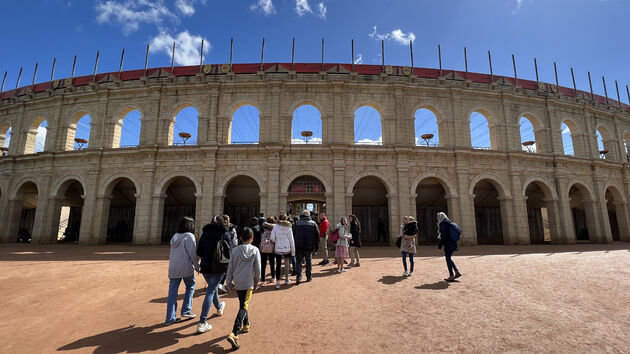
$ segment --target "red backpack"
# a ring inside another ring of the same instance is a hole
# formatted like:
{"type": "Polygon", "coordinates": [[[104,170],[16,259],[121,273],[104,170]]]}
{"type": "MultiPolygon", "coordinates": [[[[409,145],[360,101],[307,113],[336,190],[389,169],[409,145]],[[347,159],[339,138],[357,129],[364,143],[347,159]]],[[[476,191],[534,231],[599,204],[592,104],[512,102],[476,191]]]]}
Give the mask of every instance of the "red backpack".
{"type": "Polygon", "coordinates": [[[330,235],[330,241],[334,244],[336,244],[339,239],[339,230],[337,227],[330,235]]]}

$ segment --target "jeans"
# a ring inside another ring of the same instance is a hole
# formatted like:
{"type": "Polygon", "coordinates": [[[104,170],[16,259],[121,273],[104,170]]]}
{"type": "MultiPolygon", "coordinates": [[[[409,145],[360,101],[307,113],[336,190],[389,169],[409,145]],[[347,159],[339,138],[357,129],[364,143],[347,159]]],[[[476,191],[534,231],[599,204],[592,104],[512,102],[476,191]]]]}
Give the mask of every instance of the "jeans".
{"type": "Polygon", "coordinates": [[[239,310],[236,317],[233,328],[232,333],[237,336],[243,325],[249,325],[248,313],[248,309],[249,303],[251,299],[253,290],[249,289],[247,290],[237,290],[237,294],[239,301],[239,310]]]}
{"type": "Polygon", "coordinates": [[[306,259],[306,274],[307,280],[312,280],[312,251],[306,250],[302,250],[298,249],[296,252],[296,280],[301,282],[302,276],[302,260],[306,259]]]}
{"type": "Polygon", "coordinates": [[[202,307],[200,318],[200,323],[204,323],[206,322],[211,305],[211,301],[217,310],[220,308],[220,301],[218,289],[218,286],[222,278],[225,273],[215,274],[209,273],[203,275],[207,283],[206,291],[202,307]]]}
{"type": "MultiPolygon", "coordinates": [[[[296,256],[292,256],[291,258],[291,262],[292,272],[295,273],[296,273],[296,256]]],[[[297,256],[297,251],[296,254],[297,256]]]]}
{"type": "Polygon", "coordinates": [[[446,261],[450,276],[454,276],[454,274],[453,270],[456,272],[458,272],[458,270],[451,257],[452,257],[453,251],[446,251],[445,249],[445,255],[446,261]]]}
{"type": "Polygon", "coordinates": [[[328,246],[327,244],[328,236],[323,236],[325,237],[320,237],[319,242],[319,249],[322,253],[323,251],[323,261],[328,261],[328,246]]]}
{"type": "Polygon", "coordinates": [[[170,278],[168,297],[167,300],[166,323],[172,323],[176,321],[177,303],[178,290],[181,282],[183,280],[186,287],[185,293],[182,306],[181,313],[183,315],[191,312],[192,308],[192,302],[195,286],[195,278],[194,275],[186,278],[170,278]]]}
{"type": "Polygon", "coordinates": [[[350,249],[350,253],[351,263],[354,264],[360,264],[360,259],[359,254],[358,247],[351,246],[350,249]],[[356,257],[356,261],[355,263],[355,259],[356,257]]]}
{"type": "Polygon", "coordinates": [[[262,265],[261,272],[261,278],[264,282],[266,271],[267,261],[269,261],[270,269],[270,271],[272,278],[276,278],[275,263],[276,259],[276,255],[272,253],[261,253],[261,261],[262,265]]]}
{"type": "Polygon", "coordinates": [[[406,259],[407,254],[409,256],[410,268],[410,272],[413,272],[414,270],[414,253],[410,253],[403,251],[402,252],[402,257],[404,269],[405,273],[407,270],[407,263],[406,259]]]}

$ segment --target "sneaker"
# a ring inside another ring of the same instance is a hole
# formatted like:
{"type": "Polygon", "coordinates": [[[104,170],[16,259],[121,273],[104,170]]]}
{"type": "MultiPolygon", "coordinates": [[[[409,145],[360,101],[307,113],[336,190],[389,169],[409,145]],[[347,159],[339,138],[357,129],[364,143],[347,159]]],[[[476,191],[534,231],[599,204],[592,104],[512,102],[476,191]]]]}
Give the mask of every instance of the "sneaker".
{"type": "Polygon", "coordinates": [[[270,282],[270,284],[276,283],[276,281],[277,283],[276,278],[272,278],[270,282]]]}
{"type": "Polygon", "coordinates": [[[457,271],[456,270],[454,278],[456,279],[462,276],[461,273],[460,273],[457,271]]]}
{"type": "Polygon", "coordinates": [[[218,289],[224,293],[227,293],[227,290],[223,284],[219,284],[218,287],[218,289]]]}
{"type": "Polygon", "coordinates": [[[173,324],[181,321],[181,319],[180,318],[176,318],[174,321],[170,322],[165,322],[164,326],[169,326],[173,324]]]}
{"type": "Polygon", "coordinates": [[[356,263],[355,266],[356,267],[360,267],[360,263],[356,263]]]}
{"type": "Polygon", "coordinates": [[[276,289],[280,289],[281,288],[281,284],[278,282],[275,287],[276,289]]]}
{"type": "Polygon", "coordinates": [[[217,314],[218,316],[222,316],[224,314],[225,306],[226,308],[226,304],[223,300],[221,303],[220,301],[220,307],[221,308],[217,309],[217,314]]]}
{"type": "Polygon", "coordinates": [[[286,279],[285,281],[285,285],[287,285],[291,284],[291,280],[290,279],[286,279]]]}
{"type": "Polygon", "coordinates": [[[189,312],[185,314],[180,315],[183,316],[181,317],[187,319],[191,319],[196,317],[196,314],[189,312]]]}
{"type": "Polygon", "coordinates": [[[413,271],[412,271],[408,273],[408,276],[412,276],[413,275],[413,271]]]}
{"type": "Polygon", "coordinates": [[[347,272],[347,269],[343,268],[345,269],[341,269],[341,272],[347,272]]]}
{"type": "Polygon", "coordinates": [[[240,348],[240,346],[238,342],[238,336],[237,336],[232,333],[231,332],[227,339],[227,341],[231,344],[232,348],[233,349],[235,350],[240,348]]]}
{"type": "Polygon", "coordinates": [[[405,277],[409,276],[408,275],[408,272],[406,271],[405,271],[402,276],[405,277]]]}
{"type": "Polygon", "coordinates": [[[341,273],[341,270],[339,269],[337,269],[337,273],[341,273]]]}
{"type": "Polygon", "coordinates": [[[455,282],[455,278],[452,276],[449,277],[444,279],[446,282],[455,282]]]}
{"type": "Polygon", "coordinates": [[[352,262],[347,266],[349,267],[353,267],[356,265],[354,264],[356,263],[352,262]]]}
{"type": "Polygon", "coordinates": [[[247,325],[243,325],[241,331],[241,333],[248,333],[250,330],[251,324],[247,325]]]}
{"type": "Polygon", "coordinates": [[[212,325],[211,325],[207,323],[199,323],[197,327],[197,333],[203,333],[207,332],[212,329],[212,325]]]}
{"type": "Polygon", "coordinates": [[[311,282],[312,280],[312,278],[307,278],[306,282],[311,282]]]}
{"type": "Polygon", "coordinates": [[[302,281],[299,279],[296,280],[296,285],[299,285],[302,281]]]}

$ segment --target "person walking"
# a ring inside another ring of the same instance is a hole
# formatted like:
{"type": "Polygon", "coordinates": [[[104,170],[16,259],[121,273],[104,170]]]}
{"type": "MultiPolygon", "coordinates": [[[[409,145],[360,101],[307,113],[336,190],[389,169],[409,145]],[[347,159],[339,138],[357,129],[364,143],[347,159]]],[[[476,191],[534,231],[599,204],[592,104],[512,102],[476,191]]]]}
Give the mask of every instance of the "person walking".
{"type": "Polygon", "coordinates": [[[340,273],[348,271],[343,268],[344,263],[348,256],[348,249],[349,241],[352,237],[348,232],[349,226],[346,218],[342,217],[339,223],[335,227],[333,231],[338,233],[338,239],[336,243],[335,253],[335,257],[337,266],[337,272],[340,273]]]}
{"type": "Polygon", "coordinates": [[[285,267],[284,271],[285,275],[285,286],[290,284],[289,276],[291,263],[291,259],[295,257],[296,252],[292,227],[291,222],[287,220],[287,215],[284,213],[280,213],[278,217],[278,223],[273,227],[270,238],[274,245],[274,252],[276,256],[275,260],[276,266],[275,272],[276,284],[276,289],[280,289],[281,285],[281,267],[282,259],[284,259],[285,267]]]}
{"type": "Polygon", "coordinates": [[[404,270],[403,277],[412,276],[414,269],[414,256],[417,251],[416,245],[416,241],[418,237],[419,231],[417,225],[417,223],[413,217],[414,216],[408,216],[403,219],[403,230],[400,251],[401,249],[404,270]],[[406,258],[409,257],[410,268],[408,273],[407,263],[406,258]]]}
{"type": "Polygon", "coordinates": [[[198,259],[195,251],[196,243],[194,234],[194,220],[189,217],[184,217],[180,222],[177,231],[171,239],[170,244],[170,250],[168,276],[170,281],[167,301],[166,318],[165,325],[168,326],[179,320],[176,318],[178,289],[182,279],[186,287],[181,312],[181,318],[191,319],[197,317],[192,312],[192,303],[195,286],[195,281],[194,270],[199,271],[198,259]]]}
{"type": "Polygon", "coordinates": [[[226,276],[226,284],[228,291],[236,290],[239,301],[239,310],[235,319],[232,331],[228,336],[227,340],[231,345],[233,349],[239,349],[240,347],[238,334],[249,332],[251,327],[249,319],[248,311],[253,291],[256,289],[261,277],[261,263],[259,250],[251,244],[253,240],[253,232],[251,228],[245,227],[242,234],[241,239],[242,244],[233,249],[226,276]]]}
{"type": "Polygon", "coordinates": [[[299,284],[302,282],[302,262],[305,261],[306,269],[306,282],[312,281],[312,253],[318,249],[319,234],[319,230],[316,223],[311,220],[309,210],[303,210],[298,221],[293,226],[293,232],[295,240],[296,256],[296,283],[299,284]]]}
{"type": "Polygon", "coordinates": [[[450,282],[454,282],[457,278],[461,277],[461,274],[451,258],[453,253],[458,250],[458,245],[457,241],[459,238],[459,227],[447,217],[446,213],[440,212],[437,215],[438,228],[439,232],[438,239],[439,237],[438,249],[444,247],[445,257],[449,274],[450,276],[444,280],[450,282]],[[452,233],[458,233],[455,235],[452,233]]]}
{"type": "Polygon", "coordinates": [[[256,217],[252,217],[250,221],[250,227],[254,233],[252,245],[260,249],[262,230],[261,226],[259,226],[259,219],[256,217]]]}
{"type": "Polygon", "coordinates": [[[223,215],[224,221],[224,223],[230,233],[232,237],[233,246],[235,247],[238,246],[238,238],[237,234],[236,225],[232,224],[230,221],[230,217],[227,213],[223,215]]]}
{"type": "Polygon", "coordinates": [[[359,221],[356,215],[350,215],[350,233],[352,237],[350,241],[350,249],[349,247],[351,262],[348,267],[360,267],[360,263],[359,248],[361,248],[361,240],[360,236],[361,230],[361,226],[359,221]]]}
{"type": "Polygon", "coordinates": [[[271,277],[271,282],[272,284],[276,282],[275,260],[276,258],[275,249],[275,245],[271,238],[272,231],[276,224],[274,217],[270,216],[266,220],[263,224],[263,228],[264,230],[261,237],[262,238],[260,247],[261,255],[262,266],[261,277],[261,285],[265,283],[266,275],[266,270],[267,262],[269,262],[271,277]]]}
{"type": "Polygon", "coordinates": [[[328,243],[327,245],[328,238],[328,234],[327,234],[329,226],[329,222],[326,217],[326,215],[323,211],[320,215],[319,234],[319,249],[323,254],[323,258],[319,265],[323,266],[329,264],[328,255],[328,243]]]}
{"type": "Polygon", "coordinates": [[[200,238],[196,253],[201,259],[200,266],[200,270],[207,283],[206,290],[199,322],[197,329],[197,333],[204,333],[210,330],[212,326],[206,322],[211,305],[214,304],[218,316],[222,316],[225,309],[226,303],[220,301],[218,289],[219,283],[226,273],[225,269],[217,269],[213,263],[216,252],[220,242],[225,241],[222,245],[227,245],[229,251],[232,247],[232,242],[231,235],[223,223],[223,216],[217,215],[212,219],[211,223],[204,226],[201,238],[200,238]]]}

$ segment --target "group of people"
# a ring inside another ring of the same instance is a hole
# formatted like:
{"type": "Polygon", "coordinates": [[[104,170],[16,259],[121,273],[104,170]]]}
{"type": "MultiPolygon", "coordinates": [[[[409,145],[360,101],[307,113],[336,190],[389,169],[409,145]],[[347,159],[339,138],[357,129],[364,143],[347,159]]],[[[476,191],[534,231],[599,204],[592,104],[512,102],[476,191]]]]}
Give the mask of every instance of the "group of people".
{"type": "MultiPolygon", "coordinates": [[[[226,303],[220,300],[219,289],[228,292],[235,290],[239,301],[239,308],[232,331],[227,338],[234,350],[240,348],[238,334],[250,332],[248,310],[253,290],[266,285],[266,270],[268,262],[272,285],[277,289],[281,289],[283,275],[285,285],[291,284],[290,275],[295,275],[296,284],[312,281],[312,252],[322,251],[321,267],[329,264],[328,241],[334,246],[334,260],[339,274],[346,272],[347,258],[352,259],[348,267],[360,267],[361,225],[355,214],[343,218],[332,228],[324,213],[312,219],[309,210],[303,210],[299,217],[292,218],[283,213],[265,218],[253,217],[249,227],[244,227],[239,234],[227,215],[216,215],[209,224],[204,226],[198,244],[194,235],[195,221],[189,217],[183,217],[176,232],[170,240],[169,285],[165,325],[170,325],[180,320],[176,317],[178,288],[182,280],[186,287],[181,312],[181,319],[191,319],[198,316],[192,312],[192,301],[195,288],[195,271],[203,275],[207,285],[197,329],[197,333],[205,333],[213,327],[207,322],[211,306],[215,307],[218,317],[224,314],[226,303]],[[306,280],[301,276],[304,265],[306,280]],[[284,274],[281,268],[284,260],[284,274]]],[[[457,246],[459,228],[442,213],[437,215],[440,234],[439,248],[444,247],[450,277],[444,280],[452,281],[461,276],[451,257],[457,246]]],[[[404,217],[401,227],[400,248],[403,255],[404,277],[413,275],[414,267],[413,259],[419,234],[417,224],[413,217],[404,217]],[[407,257],[411,267],[407,269],[407,257]]]]}

